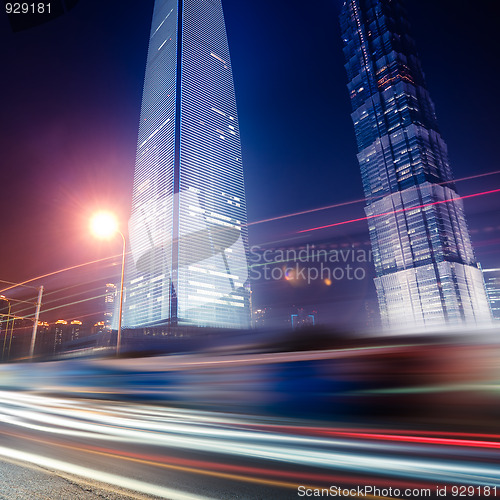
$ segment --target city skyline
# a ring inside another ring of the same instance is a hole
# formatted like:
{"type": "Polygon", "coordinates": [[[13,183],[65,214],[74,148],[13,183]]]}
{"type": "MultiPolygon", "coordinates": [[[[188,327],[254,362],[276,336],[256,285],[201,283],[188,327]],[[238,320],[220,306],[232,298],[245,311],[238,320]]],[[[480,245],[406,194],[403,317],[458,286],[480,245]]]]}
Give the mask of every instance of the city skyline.
{"type": "MultiPolygon", "coordinates": [[[[121,6],[117,14],[113,1],[97,8],[93,2],[81,2],[67,16],[29,31],[12,34],[2,17],[2,42],[6,49],[7,78],[1,83],[5,95],[10,96],[3,111],[9,130],[1,137],[8,189],[0,201],[4,213],[9,213],[3,229],[7,243],[0,248],[3,273],[0,279],[16,282],[105,258],[102,263],[66,272],[33,283],[46,285],[46,305],[42,310],[42,320],[82,318],[100,311],[101,283],[116,282],[117,261],[108,258],[119,253],[119,242],[94,242],[88,234],[88,214],[103,204],[117,212],[125,228],[130,204],[137,128],[152,3],[141,6],[121,6]],[[79,290],[73,285],[79,281],[83,284],[79,290]],[[55,309],[70,302],[75,305],[55,309]],[[93,37],[87,37],[91,25],[93,37]]],[[[261,224],[260,220],[363,198],[345,83],[338,17],[341,2],[322,2],[318,9],[306,12],[307,42],[293,36],[294,13],[300,2],[270,4],[264,17],[254,3],[223,0],[232,52],[246,175],[250,243],[264,246],[278,240],[294,238],[291,244],[331,242],[341,245],[368,241],[365,221],[319,232],[314,238],[297,236],[298,229],[362,217],[364,201],[339,208],[261,224]]],[[[494,53],[491,31],[484,26],[494,18],[465,5],[408,2],[415,36],[444,137],[449,146],[455,176],[459,179],[495,171],[494,122],[487,95],[469,87],[460,62],[466,59],[468,72],[478,73],[494,53]],[[458,96],[462,102],[459,110],[455,105],[458,96]],[[467,41],[460,35],[467,29],[467,41]],[[452,93],[448,80],[453,79],[452,93]]],[[[258,285],[256,308],[276,300],[308,306],[307,300],[324,300],[329,316],[322,311],[320,317],[333,323],[349,308],[346,323],[356,318],[365,297],[351,289],[348,306],[342,302],[346,294],[332,286],[327,289],[286,288],[286,282],[258,285]]],[[[499,198],[483,196],[464,202],[478,259],[486,267],[498,267],[498,222],[494,215],[499,198]]],[[[458,182],[460,194],[483,192],[496,183],[497,175],[458,182]]],[[[31,298],[29,289],[16,289],[14,297],[31,298]]],[[[483,9],[493,8],[487,1],[483,9]]]]}
{"type": "Polygon", "coordinates": [[[0,42],[3,50],[0,214],[0,434],[0,498],[167,498],[183,500],[358,496],[401,498],[496,495],[500,488],[496,448],[500,447],[498,409],[500,290],[500,176],[497,148],[498,0],[334,0],[257,2],[253,0],[49,0],[39,3],[6,2],[0,13],[0,42]]]}

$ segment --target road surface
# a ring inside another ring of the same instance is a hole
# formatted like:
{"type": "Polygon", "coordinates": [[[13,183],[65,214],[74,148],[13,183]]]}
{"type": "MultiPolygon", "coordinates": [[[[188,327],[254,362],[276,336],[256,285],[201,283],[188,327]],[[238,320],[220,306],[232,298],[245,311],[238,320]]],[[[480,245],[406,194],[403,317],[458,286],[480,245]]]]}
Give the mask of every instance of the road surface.
{"type": "Polygon", "coordinates": [[[367,498],[401,498],[432,497],[412,491],[430,491],[433,498],[436,487],[447,487],[451,497],[451,487],[465,485],[483,493],[487,485],[500,497],[500,435],[480,434],[342,426],[331,426],[284,418],[278,419],[223,413],[176,409],[157,405],[36,395],[28,392],[1,391],[0,396],[0,455],[2,475],[0,492],[3,498],[38,499],[108,498],[231,499],[290,499],[305,496],[316,488],[372,488],[363,492],[367,498]],[[35,470],[15,464],[33,464],[35,470]]]}

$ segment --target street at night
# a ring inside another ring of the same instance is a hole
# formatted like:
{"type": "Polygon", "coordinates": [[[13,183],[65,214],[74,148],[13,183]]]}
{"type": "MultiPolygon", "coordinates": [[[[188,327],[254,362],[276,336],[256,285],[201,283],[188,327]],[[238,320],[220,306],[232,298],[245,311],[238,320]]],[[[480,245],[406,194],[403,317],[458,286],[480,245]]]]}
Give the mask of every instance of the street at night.
{"type": "Polygon", "coordinates": [[[492,498],[500,496],[500,169],[497,150],[498,0],[294,0],[46,0],[42,3],[4,1],[0,13],[2,128],[0,143],[0,500],[150,500],[281,500],[297,498],[492,498]]]}
{"type": "MultiPolygon", "coordinates": [[[[483,487],[500,487],[498,471],[498,411],[490,405],[498,396],[498,345],[486,344],[479,347],[444,344],[433,345],[415,345],[237,356],[189,355],[140,359],[60,361],[41,366],[22,364],[1,371],[1,457],[38,466],[23,472],[29,478],[45,473],[54,478],[63,477],[85,489],[82,498],[91,498],[96,490],[109,489],[113,494],[168,498],[294,498],[304,489],[373,487],[387,492],[389,488],[402,491],[400,497],[416,498],[405,490],[432,490],[433,499],[436,488],[483,487]],[[437,353],[447,351],[449,363],[439,376],[433,371],[437,353]],[[419,362],[405,369],[400,363],[410,355],[419,362]],[[36,372],[39,378],[36,383],[30,382],[36,372]],[[483,432],[473,430],[480,423],[483,432]]],[[[399,496],[367,491],[369,498],[397,498],[399,496]]]]}
{"type": "MultiPolygon", "coordinates": [[[[57,476],[70,477],[79,484],[97,480],[104,485],[89,487],[88,499],[94,488],[124,488],[131,491],[130,496],[144,495],[171,499],[208,498],[295,498],[300,489],[340,487],[345,488],[372,487],[380,490],[395,489],[405,490],[431,489],[434,495],[437,486],[457,487],[465,483],[474,487],[485,485],[500,488],[498,472],[498,435],[425,431],[406,428],[396,429],[342,426],[328,427],[292,419],[267,419],[239,414],[200,412],[118,402],[97,402],[86,399],[39,396],[2,392],[1,454],[3,458],[32,463],[57,476]]],[[[369,497],[381,498],[373,489],[369,497]]],[[[400,495],[414,499],[419,495],[400,495]]]]}

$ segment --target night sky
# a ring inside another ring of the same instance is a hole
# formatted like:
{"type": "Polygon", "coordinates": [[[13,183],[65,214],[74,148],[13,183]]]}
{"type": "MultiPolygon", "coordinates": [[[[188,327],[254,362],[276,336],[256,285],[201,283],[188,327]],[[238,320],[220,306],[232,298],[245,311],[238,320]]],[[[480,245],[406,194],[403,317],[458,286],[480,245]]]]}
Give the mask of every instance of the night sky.
{"type": "MultiPolygon", "coordinates": [[[[74,9],[62,17],[31,30],[12,33],[5,15],[0,15],[2,58],[2,131],[0,135],[1,167],[1,211],[0,280],[16,282],[118,254],[121,250],[119,240],[101,243],[88,234],[88,217],[99,207],[119,213],[125,231],[130,207],[139,115],[153,1],[81,0],[74,9]]],[[[284,240],[291,244],[335,241],[339,243],[367,242],[367,223],[359,222],[297,238],[297,230],[363,216],[363,202],[259,225],[260,220],[359,199],[363,196],[346,83],[338,17],[342,0],[293,1],[223,0],[238,106],[246,186],[251,246],[284,240]]],[[[498,0],[407,0],[410,19],[443,137],[448,144],[452,168],[457,179],[500,170],[498,155],[498,0]]],[[[99,319],[101,301],[97,299],[65,309],[50,309],[100,294],[105,281],[118,281],[117,259],[102,262],[32,282],[47,287],[44,320],[83,318],[99,319]]],[[[500,267],[500,196],[492,195],[465,201],[465,208],[478,258],[485,267],[500,267]]],[[[321,299],[308,288],[282,295],[282,304],[302,303],[309,308],[335,299],[322,291],[321,299]]],[[[458,182],[457,187],[461,195],[500,188],[500,174],[458,182]]],[[[373,297],[373,286],[370,279],[360,288],[346,293],[361,298],[341,323],[355,316],[364,296],[373,297]]],[[[261,283],[254,294],[256,305],[271,305],[271,297],[261,283]]],[[[37,292],[24,288],[3,292],[10,297],[29,298],[37,292]]]]}

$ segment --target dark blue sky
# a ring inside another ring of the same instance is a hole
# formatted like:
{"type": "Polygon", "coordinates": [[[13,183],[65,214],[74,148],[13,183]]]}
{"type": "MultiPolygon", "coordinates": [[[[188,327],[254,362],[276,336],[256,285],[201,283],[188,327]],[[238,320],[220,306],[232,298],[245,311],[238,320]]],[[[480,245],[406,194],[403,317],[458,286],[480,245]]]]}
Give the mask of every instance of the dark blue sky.
{"type": "MultiPolygon", "coordinates": [[[[126,225],[130,203],[141,95],[153,1],[81,0],[72,12],[54,21],[25,32],[11,33],[5,16],[0,16],[0,41],[3,51],[2,104],[3,132],[0,136],[2,163],[0,208],[3,218],[0,251],[0,279],[18,281],[117,253],[120,245],[96,243],[88,234],[87,218],[94,209],[103,206],[118,212],[126,225]]],[[[249,222],[361,198],[362,191],[344,69],[338,18],[341,0],[292,1],[223,0],[237,97],[245,173],[249,222]]],[[[498,12],[497,0],[407,0],[412,28],[444,138],[448,143],[452,167],[457,178],[498,170],[497,151],[498,110],[498,12]]],[[[486,265],[500,267],[498,196],[466,201],[466,210],[479,257],[486,265]]],[[[362,202],[347,207],[250,227],[251,244],[292,237],[295,230],[363,216],[362,202]]],[[[308,242],[317,239],[366,240],[366,224],[356,223],[335,232],[310,236],[308,242]]],[[[500,187],[500,175],[457,183],[461,195],[500,187]]],[[[71,284],[75,277],[68,274],[64,284],[71,284]]],[[[49,287],[61,284],[45,280],[49,287]]],[[[107,271],[112,278],[116,265],[107,271]]]]}

